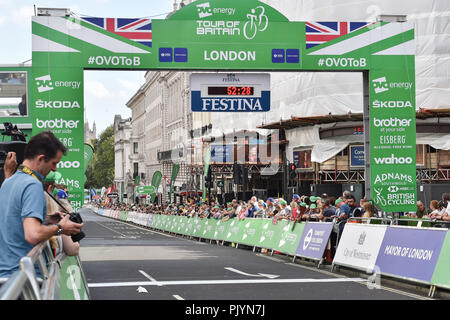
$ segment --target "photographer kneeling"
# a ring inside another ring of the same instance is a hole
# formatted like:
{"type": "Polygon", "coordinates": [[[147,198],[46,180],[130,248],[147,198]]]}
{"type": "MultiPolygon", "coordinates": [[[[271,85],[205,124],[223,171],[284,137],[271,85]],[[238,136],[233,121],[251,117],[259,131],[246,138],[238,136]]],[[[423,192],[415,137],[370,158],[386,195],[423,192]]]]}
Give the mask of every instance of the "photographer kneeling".
{"type": "MultiPolygon", "coordinates": [[[[45,225],[47,207],[42,184],[42,180],[52,171],[56,171],[56,167],[61,158],[66,152],[65,146],[50,132],[43,132],[31,138],[25,149],[23,164],[19,166],[15,174],[4,181],[0,190],[0,277],[10,277],[19,267],[19,260],[30,252],[34,245],[49,239],[53,236],[62,234],[69,235],[80,233],[83,225],[70,221],[70,215],[65,215],[57,225],[45,225]]],[[[39,277],[40,275],[39,269],[35,268],[39,277]]]]}

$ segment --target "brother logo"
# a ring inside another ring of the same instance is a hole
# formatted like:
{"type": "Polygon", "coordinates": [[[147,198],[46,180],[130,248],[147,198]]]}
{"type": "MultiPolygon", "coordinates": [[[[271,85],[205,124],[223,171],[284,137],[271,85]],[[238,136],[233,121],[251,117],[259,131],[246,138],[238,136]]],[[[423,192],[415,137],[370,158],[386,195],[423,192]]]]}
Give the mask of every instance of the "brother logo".
{"type": "Polygon", "coordinates": [[[66,120],[62,119],[46,120],[41,120],[37,118],[36,121],[36,126],[39,128],[46,128],[51,129],[55,128],[60,129],[67,128],[71,129],[79,127],[78,126],[79,120],[66,120]]]}

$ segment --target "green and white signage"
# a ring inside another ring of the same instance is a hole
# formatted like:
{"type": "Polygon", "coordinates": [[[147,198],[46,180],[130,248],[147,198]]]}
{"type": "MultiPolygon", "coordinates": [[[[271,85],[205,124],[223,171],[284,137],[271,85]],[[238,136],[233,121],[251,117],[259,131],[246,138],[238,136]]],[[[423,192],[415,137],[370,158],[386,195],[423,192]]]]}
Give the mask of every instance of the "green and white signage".
{"type": "MultiPolygon", "coordinates": [[[[165,20],[102,18],[85,17],[78,19],[67,17],[35,16],[32,20],[33,43],[32,96],[30,100],[33,111],[33,134],[45,130],[52,130],[59,138],[64,139],[69,151],[63,160],[68,162],[83,161],[83,69],[205,70],[223,71],[358,71],[368,75],[369,83],[370,128],[365,128],[370,135],[370,174],[371,196],[386,212],[415,210],[416,197],[415,132],[415,87],[414,28],[411,23],[323,22],[293,22],[271,7],[259,1],[217,0],[198,0],[184,7],[165,20]]],[[[83,202],[84,173],[72,167],[60,169],[65,183],[69,186],[72,203],[78,208],[83,202]]]]}

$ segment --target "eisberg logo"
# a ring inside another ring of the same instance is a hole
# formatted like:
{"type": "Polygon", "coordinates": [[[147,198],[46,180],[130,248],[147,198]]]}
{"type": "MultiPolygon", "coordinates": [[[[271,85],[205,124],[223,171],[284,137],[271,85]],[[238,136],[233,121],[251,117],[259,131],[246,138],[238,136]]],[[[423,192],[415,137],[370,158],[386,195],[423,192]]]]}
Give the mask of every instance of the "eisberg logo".
{"type": "Polygon", "coordinates": [[[80,108],[79,102],[75,101],[46,101],[38,100],[37,99],[35,108],[48,108],[61,109],[61,108],[65,109],[80,108]]]}
{"type": "Polygon", "coordinates": [[[379,78],[371,80],[376,94],[381,93],[387,91],[391,88],[399,88],[403,89],[408,90],[412,88],[412,82],[388,82],[386,78],[387,77],[381,77],[379,78]]]}
{"type": "Polygon", "coordinates": [[[375,127],[387,127],[385,128],[392,127],[409,127],[411,124],[412,119],[400,119],[396,117],[394,118],[392,117],[388,119],[378,119],[374,117],[374,122],[373,122],[375,127]]]}
{"type": "Polygon", "coordinates": [[[382,101],[376,100],[374,101],[373,102],[373,108],[412,108],[412,105],[410,101],[382,101]]]}
{"type": "Polygon", "coordinates": [[[79,120],[73,121],[75,120],[54,119],[56,120],[39,120],[37,117],[36,122],[36,126],[39,128],[47,128],[51,129],[56,128],[58,129],[67,128],[73,129],[78,127],[79,120]]]}
{"type": "Polygon", "coordinates": [[[38,91],[39,93],[49,91],[54,89],[53,86],[52,80],[50,75],[46,75],[44,76],[35,78],[37,87],[38,87],[38,91]]]}
{"type": "Polygon", "coordinates": [[[413,161],[412,157],[395,157],[394,154],[391,154],[391,157],[379,158],[374,158],[376,164],[411,164],[414,162],[413,161]]]}
{"type": "Polygon", "coordinates": [[[74,168],[76,169],[80,167],[80,162],[78,161],[60,161],[57,166],[58,169],[65,169],[74,168]]]}
{"type": "Polygon", "coordinates": [[[203,18],[214,15],[213,14],[212,11],[210,7],[210,3],[208,2],[205,3],[197,5],[197,9],[199,16],[199,18],[203,18]]]}

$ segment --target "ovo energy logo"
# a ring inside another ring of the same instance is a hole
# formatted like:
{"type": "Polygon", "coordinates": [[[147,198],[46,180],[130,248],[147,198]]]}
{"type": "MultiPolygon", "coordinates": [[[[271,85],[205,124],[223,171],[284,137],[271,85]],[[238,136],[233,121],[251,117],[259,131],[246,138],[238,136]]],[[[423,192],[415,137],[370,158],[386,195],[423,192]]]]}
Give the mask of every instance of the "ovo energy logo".
{"type": "Polygon", "coordinates": [[[392,88],[399,88],[403,89],[408,90],[412,88],[412,83],[410,82],[388,82],[385,76],[375,79],[373,79],[372,82],[374,88],[375,94],[385,92],[392,88]]]}
{"type": "Polygon", "coordinates": [[[210,3],[208,2],[205,3],[197,5],[197,9],[199,16],[199,18],[203,18],[208,17],[213,15],[212,11],[210,7],[210,3]]]}
{"type": "Polygon", "coordinates": [[[52,80],[50,75],[46,75],[44,76],[35,78],[37,87],[38,87],[38,91],[39,93],[49,91],[54,89],[52,80]]]}

